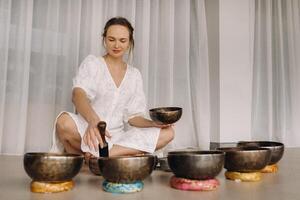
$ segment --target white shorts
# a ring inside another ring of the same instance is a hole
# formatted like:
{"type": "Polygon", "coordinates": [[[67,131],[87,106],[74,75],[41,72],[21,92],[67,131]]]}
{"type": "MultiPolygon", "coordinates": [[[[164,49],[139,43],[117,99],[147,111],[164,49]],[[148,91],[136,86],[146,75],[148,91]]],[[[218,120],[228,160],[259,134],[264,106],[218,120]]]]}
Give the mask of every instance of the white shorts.
{"type": "MultiPolygon", "coordinates": [[[[113,130],[108,130],[112,137],[107,139],[108,144],[110,150],[113,145],[117,145],[130,148],[136,149],[143,152],[154,153],[158,141],[160,130],[160,128],[154,128],[156,127],[148,128],[141,128],[131,127],[125,131],[119,131],[117,132],[113,130]]],[[[79,115],[69,112],[64,111],[59,114],[56,118],[54,126],[52,146],[50,152],[60,153],[64,151],[64,148],[62,144],[59,140],[56,134],[56,123],[59,116],[63,113],[67,113],[73,120],[81,137],[82,138],[88,125],[86,121],[79,115]]],[[[98,157],[100,152],[92,150],[82,141],[81,144],[81,150],[84,152],[88,152],[98,157]]]]}

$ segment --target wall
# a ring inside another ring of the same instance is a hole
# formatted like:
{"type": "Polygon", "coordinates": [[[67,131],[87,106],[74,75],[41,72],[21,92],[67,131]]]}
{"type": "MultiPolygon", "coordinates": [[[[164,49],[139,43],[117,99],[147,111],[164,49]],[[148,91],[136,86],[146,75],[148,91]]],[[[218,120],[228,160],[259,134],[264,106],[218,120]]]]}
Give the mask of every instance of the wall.
{"type": "Polygon", "coordinates": [[[219,70],[219,0],[205,0],[206,14],[207,29],[208,39],[208,51],[209,59],[210,89],[211,93],[210,94],[210,98],[211,124],[210,131],[211,129],[210,136],[210,140],[213,142],[220,142],[220,100],[219,102],[220,97],[220,93],[219,70]]]}
{"type": "Polygon", "coordinates": [[[210,137],[212,142],[219,142],[224,143],[250,139],[251,123],[251,104],[252,82],[251,48],[251,22],[250,18],[251,14],[251,0],[228,0],[224,1],[214,0],[206,0],[206,9],[209,51],[210,77],[211,96],[211,118],[212,124],[210,137]]]}
{"type": "Polygon", "coordinates": [[[250,10],[251,0],[227,0],[225,1],[220,1],[220,16],[219,21],[220,33],[219,37],[220,41],[220,103],[220,142],[234,142],[240,140],[246,140],[250,139],[251,123],[251,109],[252,77],[251,54],[250,36],[251,29],[250,10]]]}

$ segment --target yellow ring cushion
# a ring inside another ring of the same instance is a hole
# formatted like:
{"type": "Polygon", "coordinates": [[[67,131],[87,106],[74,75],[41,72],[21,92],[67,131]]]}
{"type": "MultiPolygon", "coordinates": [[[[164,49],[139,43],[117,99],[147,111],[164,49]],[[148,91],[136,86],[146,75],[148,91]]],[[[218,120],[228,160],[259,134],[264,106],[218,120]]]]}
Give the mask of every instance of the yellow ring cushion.
{"type": "Polygon", "coordinates": [[[274,165],[268,165],[263,169],[260,171],[263,173],[274,173],[278,171],[278,168],[277,164],[272,164],[274,165]]]}
{"type": "Polygon", "coordinates": [[[256,181],[260,181],[261,179],[261,172],[251,172],[247,173],[237,172],[226,171],[225,173],[225,177],[228,179],[238,181],[252,182],[256,181]]]}
{"type": "Polygon", "coordinates": [[[55,193],[60,192],[67,191],[73,188],[74,184],[74,183],[71,179],[71,181],[52,183],[54,182],[49,183],[45,182],[32,181],[31,184],[31,191],[37,193],[55,193]]]}

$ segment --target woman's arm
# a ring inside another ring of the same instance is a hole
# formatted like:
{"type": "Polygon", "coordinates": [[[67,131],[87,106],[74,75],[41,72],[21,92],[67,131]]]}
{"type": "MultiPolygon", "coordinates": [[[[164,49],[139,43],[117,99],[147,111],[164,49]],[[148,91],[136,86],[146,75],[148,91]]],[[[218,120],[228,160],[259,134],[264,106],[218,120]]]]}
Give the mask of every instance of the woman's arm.
{"type": "Polygon", "coordinates": [[[74,88],[72,94],[72,101],[78,113],[87,121],[88,125],[88,126],[85,133],[83,137],[83,141],[90,147],[88,148],[96,150],[98,149],[98,144],[99,142],[102,147],[103,143],[97,127],[97,125],[100,120],[100,118],[96,113],[91,106],[86,94],[84,90],[80,88],[74,88]]]}
{"type": "Polygon", "coordinates": [[[146,128],[153,127],[162,128],[166,128],[172,125],[168,124],[169,125],[158,124],[157,123],[153,121],[140,116],[136,116],[138,117],[134,117],[130,119],[128,120],[130,121],[128,121],[131,126],[134,126],[140,128],[146,128]]]}
{"type": "Polygon", "coordinates": [[[91,106],[89,101],[84,90],[80,88],[74,88],[73,90],[72,97],[72,101],[75,106],[77,112],[81,114],[85,120],[89,123],[97,124],[100,120],[99,116],[96,113],[91,106]]]}

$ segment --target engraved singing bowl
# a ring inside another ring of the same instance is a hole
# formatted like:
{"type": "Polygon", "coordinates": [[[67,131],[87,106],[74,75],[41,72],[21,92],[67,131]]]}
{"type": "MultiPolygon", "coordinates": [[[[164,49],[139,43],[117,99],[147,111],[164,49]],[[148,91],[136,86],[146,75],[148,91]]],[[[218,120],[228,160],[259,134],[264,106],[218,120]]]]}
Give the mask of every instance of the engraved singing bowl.
{"type": "Polygon", "coordinates": [[[225,161],[224,168],[228,170],[228,171],[239,172],[254,172],[259,171],[265,167],[269,162],[271,158],[271,152],[270,150],[265,148],[251,147],[222,147],[224,148],[219,148],[217,149],[225,152],[225,161]]]}
{"type": "Polygon", "coordinates": [[[160,107],[158,108],[153,108],[149,110],[149,114],[151,119],[156,122],[162,124],[172,124],[176,122],[181,118],[182,114],[182,108],[178,107],[160,107]]]}
{"type": "Polygon", "coordinates": [[[282,157],[284,152],[284,144],[279,142],[267,141],[240,141],[239,143],[238,141],[238,146],[242,146],[240,147],[246,146],[250,146],[266,148],[271,150],[271,159],[268,165],[272,165],[277,163],[282,157]]]}
{"type": "Polygon", "coordinates": [[[204,180],[213,178],[219,174],[223,168],[224,164],[224,152],[220,151],[172,151],[168,153],[168,164],[175,176],[178,177],[189,179],[204,180]]]}
{"type": "Polygon", "coordinates": [[[25,170],[29,177],[31,177],[34,181],[45,182],[58,182],[69,181],[78,174],[81,168],[83,163],[83,159],[84,159],[82,155],[63,153],[64,154],[50,153],[39,153],[28,153],[24,154],[23,161],[23,165],[25,170]]]}
{"type": "Polygon", "coordinates": [[[100,172],[106,181],[110,182],[117,183],[131,183],[137,181],[142,181],[150,175],[154,169],[157,163],[157,157],[153,155],[147,154],[146,155],[126,156],[104,157],[99,157],[98,162],[100,172]]]}

